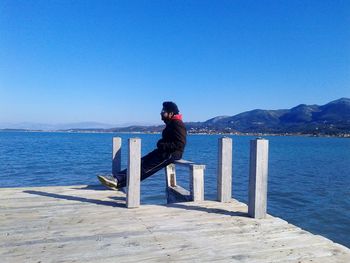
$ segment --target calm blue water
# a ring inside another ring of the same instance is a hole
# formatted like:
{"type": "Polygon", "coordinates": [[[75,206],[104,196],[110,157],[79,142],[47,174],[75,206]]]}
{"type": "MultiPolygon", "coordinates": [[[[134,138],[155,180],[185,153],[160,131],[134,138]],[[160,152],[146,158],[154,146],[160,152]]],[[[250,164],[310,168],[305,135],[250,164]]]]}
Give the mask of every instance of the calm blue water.
{"type": "MultiPolygon", "coordinates": [[[[270,146],[268,198],[268,213],[280,217],[311,232],[325,236],[337,242],[350,247],[350,139],[332,138],[288,137],[267,137],[270,142],[270,146]]],[[[160,135],[95,134],[51,133],[0,132],[0,187],[17,187],[86,184],[99,184],[96,175],[102,173],[109,173],[111,169],[111,144],[113,135],[123,137],[122,163],[126,167],[126,147],[127,138],[139,136],[142,140],[142,150],[143,154],[153,149],[160,135]]],[[[216,199],[217,142],[220,136],[198,135],[188,136],[188,142],[184,158],[206,164],[207,168],[205,172],[205,191],[207,199],[216,199]]],[[[234,198],[247,203],[249,162],[249,141],[254,137],[242,136],[232,136],[234,141],[233,164],[233,192],[234,198]]],[[[165,183],[164,174],[160,172],[143,182],[141,190],[142,198],[142,203],[165,203],[164,187],[165,183]]],[[[184,186],[188,184],[187,176],[180,169],[178,176],[178,183],[184,186]]]]}

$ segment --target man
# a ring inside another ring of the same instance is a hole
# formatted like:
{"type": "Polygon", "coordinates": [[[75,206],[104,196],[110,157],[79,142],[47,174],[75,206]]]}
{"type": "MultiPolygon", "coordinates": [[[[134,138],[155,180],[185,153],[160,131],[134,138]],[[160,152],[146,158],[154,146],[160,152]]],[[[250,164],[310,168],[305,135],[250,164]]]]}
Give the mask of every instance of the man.
{"type": "MultiPolygon", "coordinates": [[[[170,101],[163,102],[163,107],[161,113],[161,119],[165,122],[166,126],[162,132],[162,138],[157,143],[157,148],[143,157],[141,159],[141,181],[147,178],[176,160],[181,159],[183,154],[186,142],[186,129],[182,119],[182,117],[176,104],[170,101]]],[[[113,176],[98,176],[99,181],[105,186],[111,189],[115,190],[126,186],[127,171],[126,169],[116,174],[111,175],[113,176]]]]}

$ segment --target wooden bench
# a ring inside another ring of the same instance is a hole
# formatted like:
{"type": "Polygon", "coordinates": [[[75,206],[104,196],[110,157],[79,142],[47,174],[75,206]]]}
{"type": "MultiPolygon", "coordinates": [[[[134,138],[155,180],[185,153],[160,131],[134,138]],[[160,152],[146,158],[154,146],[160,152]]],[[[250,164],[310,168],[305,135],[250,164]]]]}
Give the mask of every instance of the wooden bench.
{"type": "Polygon", "coordinates": [[[193,162],[181,159],[174,162],[174,163],[170,164],[165,168],[166,180],[166,188],[167,202],[170,203],[192,201],[204,201],[204,175],[205,165],[197,164],[193,162]],[[176,166],[181,166],[185,167],[189,169],[189,190],[177,185],[176,174],[176,166]]]}
{"type": "MultiPolygon", "coordinates": [[[[193,162],[181,159],[176,161],[165,168],[166,176],[166,185],[167,203],[190,201],[200,201],[204,200],[204,173],[205,165],[200,165],[193,162]],[[189,169],[190,180],[189,190],[177,185],[176,182],[176,166],[183,166],[189,169]]],[[[135,208],[140,206],[140,175],[141,143],[141,139],[137,138],[128,138],[128,161],[126,195],[126,207],[131,208],[135,208]]],[[[120,137],[113,137],[112,162],[112,173],[114,174],[119,172],[121,168],[121,149],[122,141],[120,137]]]]}

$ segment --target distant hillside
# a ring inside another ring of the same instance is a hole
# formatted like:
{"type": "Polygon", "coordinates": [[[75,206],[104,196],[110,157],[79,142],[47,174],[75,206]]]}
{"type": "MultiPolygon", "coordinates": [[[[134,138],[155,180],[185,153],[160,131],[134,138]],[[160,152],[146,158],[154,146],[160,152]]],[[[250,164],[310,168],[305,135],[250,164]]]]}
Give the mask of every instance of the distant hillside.
{"type": "Polygon", "coordinates": [[[71,123],[57,124],[37,123],[27,122],[24,122],[20,123],[0,123],[0,127],[1,129],[22,130],[41,130],[45,131],[62,130],[73,129],[71,128],[78,129],[105,129],[115,127],[115,125],[105,124],[106,123],[92,122],[87,122],[71,123]]]}
{"type": "MultiPolygon", "coordinates": [[[[290,109],[268,110],[257,109],[245,112],[232,116],[218,116],[210,119],[204,122],[187,122],[186,127],[190,133],[273,133],[283,134],[287,133],[337,135],[346,134],[350,134],[350,99],[346,98],[342,98],[321,106],[315,105],[308,105],[302,104],[290,109]]],[[[114,132],[160,132],[164,128],[164,124],[159,126],[133,126],[122,128],[115,128],[107,130],[114,132]]]]}
{"type": "Polygon", "coordinates": [[[333,134],[350,133],[350,99],[346,98],[333,101],[325,105],[320,106],[316,105],[308,105],[302,104],[290,109],[274,110],[265,110],[257,109],[245,112],[232,116],[216,117],[201,123],[190,123],[186,126],[193,132],[202,130],[250,133],[303,133],[311,134],[315,133],[320,134],[333,134]]]}
{"type": "MultiPolygon", "coordinates": [[[[252,133],[279,134],[306,134],[325,135],[350,136],[350,98],[342,98],[323,105],[309,105],[301,104],[290,109],[268,110],[257,109],[245,112],[232,116],[218,116],[203,122],[189,122],[185,123],[187,128],[190,133],[252,133]]],[[[160,132],[164,129],[164,125],[153,126],[139,125],[117,128],[109,128],[102,124],[90,123],[84,123],[80,126],[74,125],[75,128],[60,128],[61,131],[80,132],[160,132]],[[95,128],[82,128],[88,126],[95,128]]],[[[8,127],[7,128],[17,129],[20,127],[8,127]]]]}

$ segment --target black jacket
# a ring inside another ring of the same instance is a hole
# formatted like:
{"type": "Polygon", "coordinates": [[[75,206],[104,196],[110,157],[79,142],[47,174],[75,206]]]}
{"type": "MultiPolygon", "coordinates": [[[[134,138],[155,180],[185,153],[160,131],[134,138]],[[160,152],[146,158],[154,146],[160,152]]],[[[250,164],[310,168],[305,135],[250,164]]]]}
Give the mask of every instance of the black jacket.
{"type": "Polygon", "coordinates": [[[177,118],[169,121],[166,125],[166,126],[162,132],[162,138],[158,141],[157,146],[158,150],[162,153],[165,153],[166,155],[170,156],[175,159],[181,159],[183,154],[186,143],[186,129],[184,124],[181,119],[177,118]]]}

